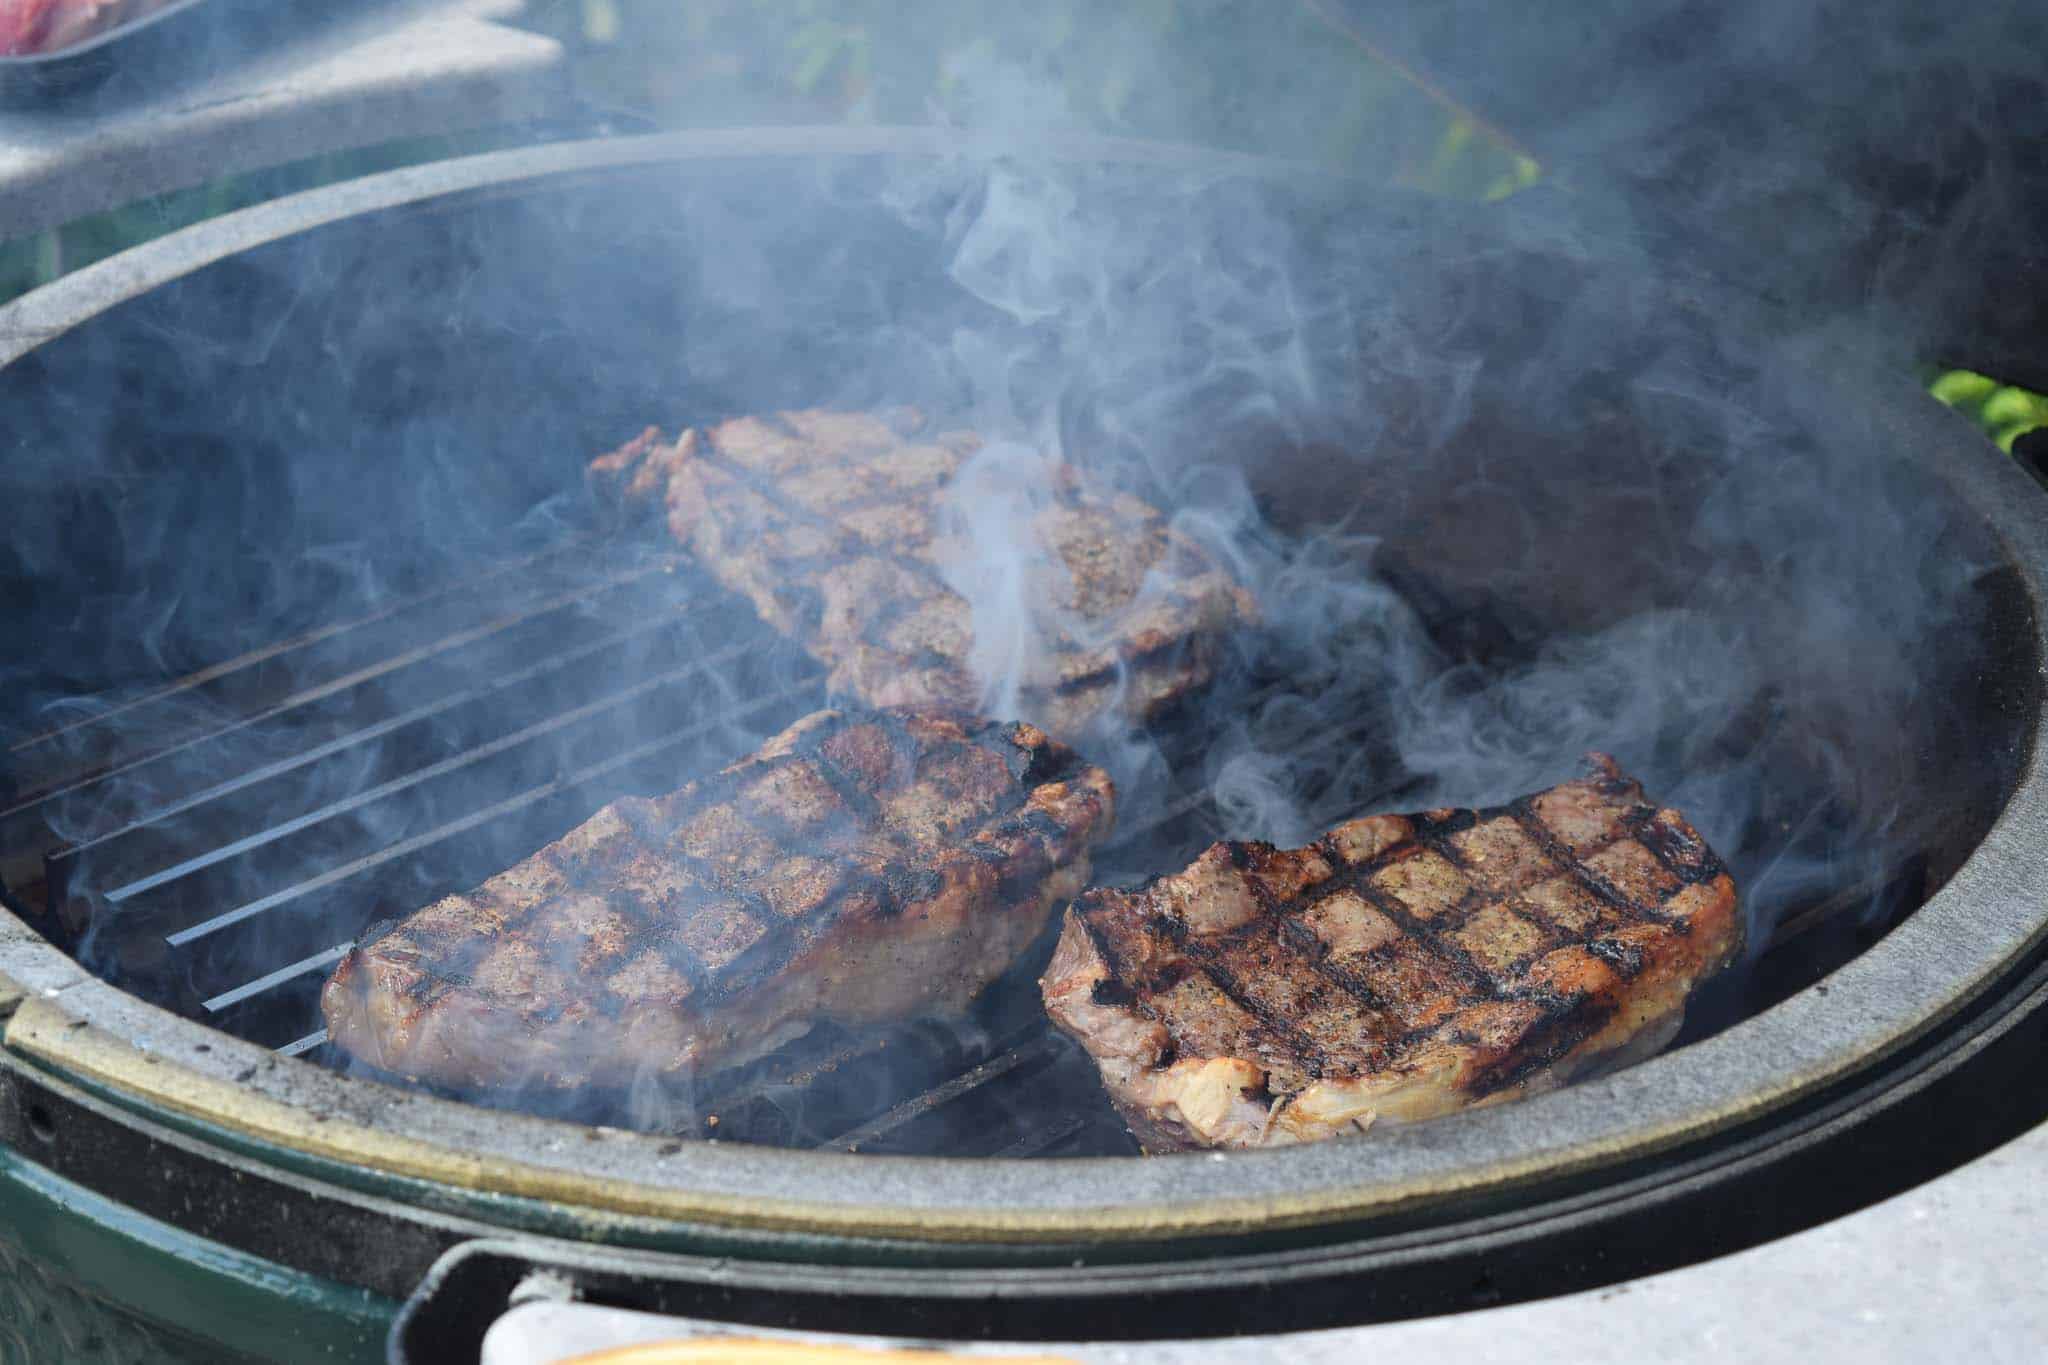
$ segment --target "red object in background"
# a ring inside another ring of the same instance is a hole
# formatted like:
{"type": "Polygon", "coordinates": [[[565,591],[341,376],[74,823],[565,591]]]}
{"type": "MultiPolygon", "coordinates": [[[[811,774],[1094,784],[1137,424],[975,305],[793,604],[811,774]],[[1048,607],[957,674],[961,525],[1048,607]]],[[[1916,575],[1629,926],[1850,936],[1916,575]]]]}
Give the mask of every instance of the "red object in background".
{"type": "Polygon", "coordinates": [[[162,7],[168,0],[0,0],[0,55],[12,56],[60,51],[120,22],[162,7]]]}
{"type": "Polygon", "coordinates": [[[17,55],[38,50],[42,47],[53,14],[61,0],[0,0],[0,54],[17,55]]]}

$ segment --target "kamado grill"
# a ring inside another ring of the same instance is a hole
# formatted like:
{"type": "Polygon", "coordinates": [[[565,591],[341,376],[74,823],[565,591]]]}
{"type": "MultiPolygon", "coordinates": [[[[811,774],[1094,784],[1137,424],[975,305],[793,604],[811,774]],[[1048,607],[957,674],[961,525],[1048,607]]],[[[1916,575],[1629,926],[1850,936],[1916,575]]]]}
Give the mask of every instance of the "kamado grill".
{"type": "MultiPolygon", "coordinates": [[[[1352,401],[1280,421],[1222,381],[1176,384],[1201,351],[1160,350],[1158,440],[1240,468],[1276,533],[1309,534],[1335,501],[1379,510],[1354,577],[1389,584],[1439,669],[1472,684],[1556,664],[1550,646],[1678,600],[1711,567],[1766,595],[1802,586],[1681,537],[1743,440],[1805,442],[1824,411],[1893,507],[1932,518],[1956,578],[1914,656],[1914,702],[1873,727],[1831,669],[1791,655],[1718,734],[1644,724],[1634,763],[1769,773],[1717,838],[1750,897],[1753,958],[1697,999],[1678,1048],[1644,1065],[1547,1096],[1351,1141],[1263,1152],[1140,1158],[1078,1049],[1046,1026],[1035,984],[1047,938],[956,1024],[817,1033],[684,1093],[440,1093],[349,1064],[320,1029],[318,986],[366,928],[505,867],[623,791],[666,791],[824,702],[818,667],[659,538],[584,496],[576,471],[640,426],[805,405],[957,401],[946,366],[877,367],[973,328],[1032,352],[1033,332],[952,284],[902,191],[971,206],[987,165],[971,137],[810,129],[654,137],[503,152],[340,184],[211,221],[67,278],[0,312],[0,412],[33,466],[10,510],[41,538],[7,563],[18,650],[41,687],[83,694],[155,670],[159,684],[56,717],[8,753],[0,1111],[17,1272],[65,1276],[56,1220],[79,1220],[132,1277],[83,1301],[168,1352],[378,1352],[413,1360],[462,1359],[515,1300],[563,1298],[810,1331],[1081,1341],[1368,1326],[1611,1284],[1796,1231],[1947,1169],[2039,1118],[2016,1077],[2040,1042],[2040,578],[2048,550],[2040,492],[1956,420],[1840,351],[1779,349],[1766,310],[1709,281],[1619,280],[1555,245],[1564,207],[1536,194],[1483,212],[1378,200],[1281,165],[1140,144],[1065,141],[1046,160],[1110,199],[1226,221],[1276,203],[1339,283],[1402,278],[1383,300],[1309,314],[1307,387],[1352,401]],[[1632,389],[1641,332],[1760,414],[1752,433],[1712,432],[1632,389]],[[271,544],[369,546],[349,564],[267,562],[282,613],[236,579],[271,544]],[[119,491],[147,480],[177,507],[148,546],[119,491]],[[198,611],[215,611],[214,657],[184,657],[198,611]],[[412,497],[426,486],[452,517],[440,545],[412,497]],[[1427,335],[1448,367],[1375,349],[1427,335]],[[1559,382],[1542,357],[1566,345],[1585,359],[1559,382]],[[1430,449],[1426,470],[1369,455],[1430,449]],[[1798,365],[1797,395],[1759,377],[1798,365]],[[1470,359],[1455,405],[1438,380],[1470,359]]],[[[1336,675],[1255,637],[1219,673],[1214,707],[1157,723],[1099,881],[1173,869],[1240,820],[1209,715],[1246,716],[1311,828],[1433,792],[1395,677],[1336,675]],[[1285,719],[1338,693],[1337,725],[1285,719]]],[[[1109,386],[1063,393],[1057,423],[1074,443],[1125,438],[1109,386]]],[[[1836,646],[1889,628],[1849,593],[1836,646]]],[[[1795,529],[1819,543],[1873,533],[1853,517],[1795,529]]]]}

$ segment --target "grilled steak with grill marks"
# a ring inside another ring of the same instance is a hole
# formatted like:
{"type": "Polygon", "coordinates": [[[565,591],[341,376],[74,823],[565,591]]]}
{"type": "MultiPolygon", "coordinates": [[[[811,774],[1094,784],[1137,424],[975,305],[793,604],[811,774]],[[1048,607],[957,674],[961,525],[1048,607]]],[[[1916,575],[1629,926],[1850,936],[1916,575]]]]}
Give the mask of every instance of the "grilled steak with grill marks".
{"type": "Polygon", "coordinates": [[[772,1049],[824,1017],[853,1023],[959,1009],[1010,963],[1088,877],[1090,849],[1107,835],[1114,813],[1110,779],[1034,728],[915,712],[822,712],[798,722],[748,758],[665,797],[617,799],[556,842],[470,892],[440,899],[345,956],[321,998],[333,1040],[380,1069],[461,1086],[626,1084],[643,1077],[733,1064],[772,1049]]]}
{"type": "Polygon", "coordinates": [[[1716,857],[1678,811],[1654,808],[1610,760],[1596,755],[1597,773],[1497,808],[1362,817],[1299,849],[1218,842],[1184,870],[1131,891],[1091,889],[1071,907],[1041,987],[1052,1019],[1092,1054],[1111,1097],[1147,1150],[1280,1145],[1360,1132],[1375,1121],[1412,1121],[1551,1088],[1592,1067],[1649,1055],[1676,1034],[1689,991],[1738,952],[1742,933],[1733,883],[1716,857]]]}
{"type": "MultiPolygon", "coordinates": [[[[593,480],[633,501],[660,502],[671,534],[728,587],[746,596],[765,620],[815,654],[829,669],[828,685],[869,705],[935,704],[982,710],[981,684],[972,667],[975,625],[970,604],[947,584],[942,565],[973,560],[975,549],[948,531],[941,511],[952,481],[983,443],[970,431],[928,432],[922,415],[801,411],[735,419],[666,444],[655,428],[591,464],[593,480]]],[[[1019,698],[1002,708],[1069,738],[1105,707],[1144,718],[1211,677],[1220,635],[1255,615],[1252,599],[1209,555],[1136,497],[1095,487],[1070,465],[1056,463],[1028,527],[1031,591],[1019,698]]]]}

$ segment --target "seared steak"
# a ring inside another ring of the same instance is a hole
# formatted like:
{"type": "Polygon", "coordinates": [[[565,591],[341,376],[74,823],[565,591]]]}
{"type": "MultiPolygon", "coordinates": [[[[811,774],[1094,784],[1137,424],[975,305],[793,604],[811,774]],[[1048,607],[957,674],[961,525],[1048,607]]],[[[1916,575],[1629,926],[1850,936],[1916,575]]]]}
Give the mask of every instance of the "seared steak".
{"type": "Polygon", "coordinates": [[[1594,1065],[1651,1054],[1676,1033],[1690,989],[1737,953],[1742,939],[1734,886],[1714,854],[1678,811],[1654,808],[1610,760],[1596,755],[1599,772],[1493,809],[1371,816],[1345,823],[1305,848],[1216,843],[1184,870],[1131,891],[1091,889],[1068,911],[1058,948],[1040,984],[1052,1019],[1093,1055],[1109,1094],[1147,1150],[1282,1145],[1362,1131],[1375,1121],[1408,1122],[1547,1089],[1594,1065]]]}
{"type": "MultiPolygon", "coordinates": [[[[594,480],[632,500],[661,502],[670,533],[728,587],[748,597],[762,617],[828,665],[828,686],[873,706],[907,704],[992,709],[974,667],[976,624],[968,601],[947,584],[946,565],[971,564],[978,549],[940,515],[953,480],[983,442],[970,431],[929,432],[922,416],[801,411],[737,419],[666,442],[654,428],[591,465],[594,480]]],[[[1021,638],[1018,694],[995,707],[1069,737],[1106,706],[1141,719],[1210,678],[1219,635],[1255,614],[1251,598],[1208,554],[1136,497],[1092,486],[1071,465],[1055,464],[1028,525],[1005,529],[1025,540],[1026,621],[1004,623],[1021,638]]]]}
{"type": "Polygon", "coordinates": [[[1108,777],[1029,725],[969,721],[919,712],[821,713],[798,722],[744,761],[664,797],[617,799],[564,837],[472,891],[435,902],[347,954],[321,998],[332,1039],[362,1060],[388,1071],[464,1086],[613,1084],[738,1062],[771,1049],[823,1018],[854,1022],[958,1010],[1012,961],[1088,876],[1090,850],[1110,829],[1114,796],[1108,777]]]}

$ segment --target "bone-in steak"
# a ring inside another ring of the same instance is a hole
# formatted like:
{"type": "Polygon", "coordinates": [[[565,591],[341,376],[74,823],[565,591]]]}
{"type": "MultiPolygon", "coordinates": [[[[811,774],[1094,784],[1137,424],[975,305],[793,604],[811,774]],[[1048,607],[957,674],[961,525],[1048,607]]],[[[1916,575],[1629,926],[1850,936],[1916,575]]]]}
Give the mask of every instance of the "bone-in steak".
{"type": "MultiPolygon", "coordinates": [[[[944,565],[973,563],[981,550],[940,515],[952,481],[983,443],[970,431],[931,432],[921,415],[801,411],[733,420],[665,442],[655,428],[591,464],[594,481],[635,501],[660,501],[672,536],[780,631],[798,641],[829,667],[828,685],[869,705],[932,704],[987,710],[974,664],[975,624],[970,604],[948,584],[944,565]]],[[[1070,464],[1052,464],[1024,526],[1004,528],[1026,547],[1028,588],[1015,594],[1028,618],[1002,623],[1027,643],[1014,653],[1021,686],[1000,708],[1070,737],[1105,707],[1143,718],[1210,678],[1220,635],[1255,615],[1251,598],[1208,554],[1137,497],[1094,486],[1070,464]]]]}
{"type": "Polygon", "coordinates": [[[1676,1034],[1690,989],[1737,953],[1743,936],[1732,879],[1681,814],[1646,803],[1640,786],[1598,755],[1599,772],[1491,810],[1441,810],[1355,819],[1302,849],[1218,842],[1186,869],[1131,891],[1091,889],[1074,904],[1041,985],[1051,1018],[1094,1056],[1108,1092],[1147,1150],[1274,1145],[1310,1141],[1512,1098],[1556,1085],[1593,1066],[1650,1054],[1676,1034]]]}
{"type": "Polygon", "coordinates": [[[1108,777],[1030,725],[970,721],[921,712],[825,713],[804,718],[744,761],[662,798],[621,798],[535,855],[468,892],[438,900],[347,954],[321,998],[333,1040],[383,1070],[461,1086],[625,1084],[641,1078],[735,1063],[771,1049],[823,1018],[855,1022],[957,1010],[1006,968],[1088,876],[1090,849],[1110,831],[1114,794],[1108,777]]]}

